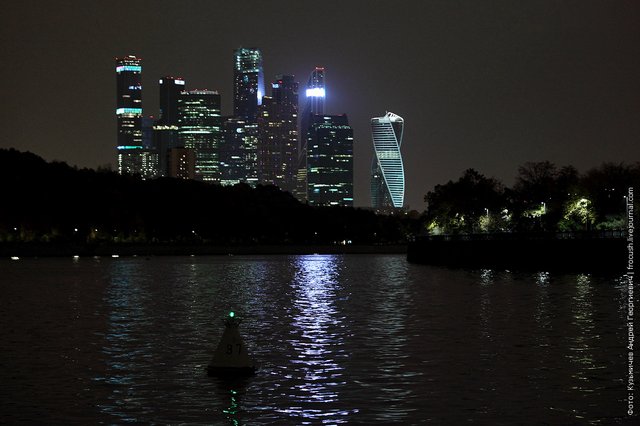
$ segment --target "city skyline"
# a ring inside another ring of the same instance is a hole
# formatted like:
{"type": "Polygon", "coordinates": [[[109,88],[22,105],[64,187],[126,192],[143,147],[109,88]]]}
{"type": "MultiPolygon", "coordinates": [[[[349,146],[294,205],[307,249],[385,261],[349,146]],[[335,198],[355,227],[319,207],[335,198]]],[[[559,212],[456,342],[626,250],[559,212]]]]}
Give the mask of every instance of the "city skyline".
{"type": "Polygon", "coordinates": [[[436,184],[458,177],[463,170],[472,168],[511,183],[519,165],[527,161],[549,160],[559,165],[573,164],[583,171],[604,161],[633,162],[640,158],[639,57],[638,4],[617,2],[544,2],[513,4],[508,2],[414,3],[400,6],[391,18],[380,11],[384,3],[355,1],[317,10],[299,2],[246,2],[236,5],[191,1],[188,5],[145,1],[88,5],[79,2],[56,5],[10,4],[4,17],[0,44],[8,60],[2,70],[3,91],[10,100],[2,106],[6,135],[1,147],[13,147],[82,167],[95,167],[110,163],[115,171],[112,58],[133,54],[143,59],[144,115],[159,116],[157,79],[169,75],[184,77],[191,89],[217,90],[222,96],[222,115],[232,114],[233,50],[241,46],[261,48],[266,81],[278,74],[293,74],[302,86],[313,67],[326,67],[327,114],[347,113],[354,132],[354,189],[356,206],[370,206],[369,187],[372,153],[368,119],[384,110],[396,111],[410,123],[405,135],[406,205],[422,211],[422,196],[436,184]],[[309,18],[326,25],[325,31],[307,32],[309,18]],[[268,26],[285,12],[292,18],[289,25],[268,26]],[[64,125],[73,110],[74,126],[64,125]]]}

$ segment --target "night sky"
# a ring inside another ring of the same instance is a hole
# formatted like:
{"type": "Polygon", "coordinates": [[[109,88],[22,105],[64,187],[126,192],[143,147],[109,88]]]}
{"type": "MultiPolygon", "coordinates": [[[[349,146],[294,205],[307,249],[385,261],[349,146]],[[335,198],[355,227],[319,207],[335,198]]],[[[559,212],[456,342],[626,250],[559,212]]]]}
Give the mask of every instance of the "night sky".
{"type": "Polygon", "coordinates": [[[607,161],[631,163],[640,160],[640,1],[450,1],[263,1],[6,1],[0,19],[1,79],[2,90],[0,147],[31,151],[49,160],[60,160],[83,168],[115,163],[116,130],[114,57],[132,54],[143,58],[143,114],[158,115],[158,79],[166,74],[186,78],[188,89],[207,88],[221,92],[224,114],[232,113],[233,50],[241,46],[262,48],[266,84],[278,74],[295,74],[302,87],[314,66],[326,67],[328,113],[347,113],[355,134],[355,205],[369,206],[369,172],[373,152],[368,119],[391,111],[405,118],[405,135],[402,148],[406,175],[406,201],[412,209],[424,210],[423,195],[435,185],[458,177],[469,167],[512,184],[518,166],[527,161],[549,160],[559,165],[574,164],[581,172],[607,161]]]}

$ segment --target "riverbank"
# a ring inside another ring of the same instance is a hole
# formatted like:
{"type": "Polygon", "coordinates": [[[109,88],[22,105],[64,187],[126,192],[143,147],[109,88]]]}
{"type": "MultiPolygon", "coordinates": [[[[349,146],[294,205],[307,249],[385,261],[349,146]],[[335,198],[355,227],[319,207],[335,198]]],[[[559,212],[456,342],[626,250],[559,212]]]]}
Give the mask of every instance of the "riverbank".
{"type": "Polygon", "coordinates": [[[0,257],[44,257],[91,256],[168,256],[191,255],[242,255],[271,254],[278,255],[289,254],[294,255],[317,254],[405,254],[407,250],[407,245],[261,245],[239,246],[224,246],[200,244],[139,244],[123,243],[119,244],[109,243],[90,244],[54,243],[17,243],[13,244],[0,244],[0,257]]]}
{"type": "Polygon", "coordinates": [[[434,236],[420,238],[408,245],[407,260],[413,263],[456,267],[576,272],[613,272],[626,273],[628,253],[626,239],[622,233],[565,233],[561,234],[510,234],[478,235],[434,236]]]}

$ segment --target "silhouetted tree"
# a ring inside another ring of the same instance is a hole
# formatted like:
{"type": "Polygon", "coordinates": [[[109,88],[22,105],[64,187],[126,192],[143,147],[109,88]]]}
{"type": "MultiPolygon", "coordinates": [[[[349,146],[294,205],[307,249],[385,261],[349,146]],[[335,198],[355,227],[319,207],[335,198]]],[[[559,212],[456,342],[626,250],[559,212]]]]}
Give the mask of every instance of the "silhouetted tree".
{"type": "Polygon", "coordinates": [[[427,216],[428,226],[435,232],[455,233],[462,232],[466,233],[493,230],[491,223],[491,217],[499,217],[504,207],[504,194],[503,185],[495,179],[486,177],[473,169],[468,169],[457,182],[450,181],[444,185],[438,185],[426,195],[425,200],[428,205],[427,216]],[[483,230],[483,217],[487,221],[483,230]]]}
{"type": "Polygon", "coordinates": [[[566,166],[559,169],[552,163],[546,161],[542,162],[529,162],[518,168],[518,173],[514,187],[510,194],[510,203],[513,216],[513,229],[519,231],[553,231],[563,216],[566,202],[574,194],[580,192],[579,185],[579,176],[577,170],[571,166],[566,166]]]}
{"type": "Polygon", "coordinates": [[[182,242],[212,244],[305,244],[314,243],[331,244],[348,240],[353,243],[400,242],[407,240],[408,218],[389,216],[377,216],[373,212],[351,208],[316,208],[300,203],[290,194],[270,185],[252,188],[245,184],[227,187],[194,181],[168,178],[144,181],[134,176],[122,176],[106,170],[74,169],[61,162],[48,163],[34,154],[0,149],[0,179],[4,189],[0,206],[0,242],[28,241],[119,242],[182,242]]]}
{"type": "Polygon", "coordinates": [[[626,196],[630,187],[640,187],[640,163],[629,165],[609,163],[603,163],[600,167],[591,169],[585,173],[581,180],[581,186],[584,190],[584,197],[590,201],[593,205],[595,220],[599,229],[621,229],[625,227],[626,213],[626,196]]]}

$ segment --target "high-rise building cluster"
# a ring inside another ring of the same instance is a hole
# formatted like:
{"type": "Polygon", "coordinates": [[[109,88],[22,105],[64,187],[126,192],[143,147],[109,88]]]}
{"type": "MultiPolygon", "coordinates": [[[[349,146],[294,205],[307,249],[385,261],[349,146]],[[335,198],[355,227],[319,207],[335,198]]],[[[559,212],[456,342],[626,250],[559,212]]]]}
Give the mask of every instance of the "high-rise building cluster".
{"type": "Polygon", "coordinates": [[[353,206],[353,132],[346,115],[330,115],[325,113],[325,68],[316,67],[309,77],[301,103],[299,97],[299,86],[293,75],[277,75],[271,85],[271,94],[265,94],[262,52],[256,48],[238,48],[234,52],[233,116],[222,116],[220,93],[205,89],[187,89],[186,81],[182,78],[167,76],[159,80],[160,117],[156,120],[142,116],[142,61],[138,57],[128,56],[116,59],[117,98],[116,102],[118,170],[120,174],[137,174],[146,179],[169,177],[192,179],[225,185],[245,184],[271,184],[291,193],[300,200],[316,206],[353,206]],[[302,114],[297,113],[302,102],[302,114]]]}

